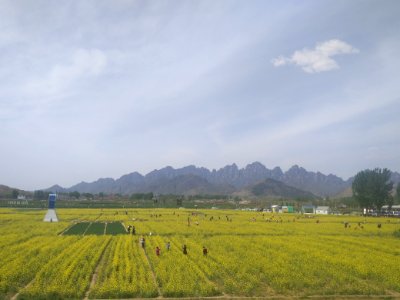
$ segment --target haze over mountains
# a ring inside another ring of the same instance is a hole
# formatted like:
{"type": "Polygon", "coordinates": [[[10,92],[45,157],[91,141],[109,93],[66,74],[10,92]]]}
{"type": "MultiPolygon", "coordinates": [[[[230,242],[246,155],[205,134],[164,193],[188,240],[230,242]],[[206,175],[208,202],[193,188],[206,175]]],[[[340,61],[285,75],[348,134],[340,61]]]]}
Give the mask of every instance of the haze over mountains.
{"type": "MultiPolygon", "coordinates": [[[[311,197],[315,195],[320,197],[333,196],[342,192],[351,186],[352,178],[345,180],[332,174],[326,175],[319,172],[310,172],[303,168],[295,165],[285,172],[279,167],[269,169],[259,162],[254,162],[239,170],[236,164],[228,165],[218,170],[210,170],[192,165],[176,169],[169,166],[159,170],[155,170],[145,175],[135,172],[124,175],[118,179],[102,178],[90,183],[82,182],[68,188],[63,188],[57,185],[51,187],[45,190],[61,192],[77,191],[81,193],[115,193],[126,194],[150,192],[165,194],[183,194],[187,195],[204,194],[219,194],[228,195],[245,191],[254,191],[260,183],[264,185],[258,187],[258,191],[263,191],[264,195],[275,196],[294,196],[303,197],[307,195],[311,197]],[[289,189],[294,187],[296,190],[289,189]],[[274,181],[265,181],[269,179],[274,181]]],[[[391,175],[395,182],[400,182],[400,174],[395,172],[391,175]]]]}

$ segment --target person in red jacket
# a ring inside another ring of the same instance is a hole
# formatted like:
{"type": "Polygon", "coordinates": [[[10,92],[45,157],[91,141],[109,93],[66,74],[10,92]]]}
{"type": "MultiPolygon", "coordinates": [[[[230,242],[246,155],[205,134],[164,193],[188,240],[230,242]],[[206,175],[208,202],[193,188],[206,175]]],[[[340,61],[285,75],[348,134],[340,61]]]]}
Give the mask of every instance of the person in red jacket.
{"type": "Polygon", "coordinates": [[[161,251],[159,247],[157,245],[155,252],[156,250],[156,255],[159,256],[160,256],[160,251],[161,251]]]}

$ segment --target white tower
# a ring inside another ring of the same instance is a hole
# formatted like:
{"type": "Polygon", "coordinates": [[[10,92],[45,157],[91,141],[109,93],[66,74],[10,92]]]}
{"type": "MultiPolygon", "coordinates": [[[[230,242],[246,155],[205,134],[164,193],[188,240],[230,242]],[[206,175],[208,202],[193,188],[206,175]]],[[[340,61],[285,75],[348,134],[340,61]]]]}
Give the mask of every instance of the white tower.
{"type": "Polygon", "coordinates": [[[58,222],[58,218],[56,214],[55,208],[56,194],[49,194],[48,201],[48,210],[45,217],[43,221],[46,222],[58,222]]]}

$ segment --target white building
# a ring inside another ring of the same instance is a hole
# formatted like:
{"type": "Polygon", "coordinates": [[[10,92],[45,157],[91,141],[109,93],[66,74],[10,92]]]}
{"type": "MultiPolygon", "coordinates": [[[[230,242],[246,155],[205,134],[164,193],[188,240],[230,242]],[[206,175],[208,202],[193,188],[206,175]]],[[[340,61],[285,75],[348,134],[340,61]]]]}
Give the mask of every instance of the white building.
{"type": "Polygon", "coordinates": [[[281,212],[281,206],[279,205],[272,205],[271,208],[272,212],[275,213],[281,212]]]}
{"type": "Polygon", "coordinates": [[[326,215],[331,213],[331,210],[329,206],[318,206],[316,209],[315,213],[318,214],[324,214],[326,215]]]}

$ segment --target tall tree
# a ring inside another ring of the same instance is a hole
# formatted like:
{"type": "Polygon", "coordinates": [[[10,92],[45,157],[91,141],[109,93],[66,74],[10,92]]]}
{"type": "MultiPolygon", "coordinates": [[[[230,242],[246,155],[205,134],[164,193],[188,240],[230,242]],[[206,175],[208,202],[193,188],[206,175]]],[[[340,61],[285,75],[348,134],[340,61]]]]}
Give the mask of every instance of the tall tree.
{"type": "Polygon", "coordinates": [[[370,175],[372,171],[370,170],[363,170],[365,171],[361,171],[356,175],[352,184],[352,188],[353,196],[357,201],[361,207],[368,209],[372,209],[373,203],[371,195],[371,188],[369,183],[370,175]]]}
{"type": "Polygon", "coordinates": [[[385,168],[383,169],[377,168],[373,170],[368,169],[358,173],[355,178],[352,185],[353,195],[360,205],[361,206],[367,209],[376,208],[379,212],[384,204],[389,204],[391,197],[390,193],[393,187],[393,182],[390,181],[391,171],[385,168]]]}
{"type": "Polygon", "coordinates": [[[19,191],[15,189],[13,189],[12,193],[12,197],[13,199],[17,199],[19,195],[19,191]]]}

